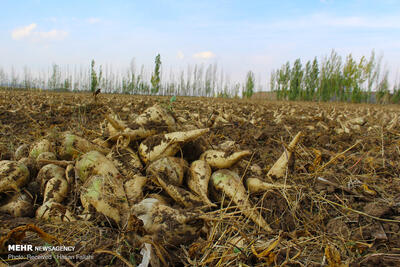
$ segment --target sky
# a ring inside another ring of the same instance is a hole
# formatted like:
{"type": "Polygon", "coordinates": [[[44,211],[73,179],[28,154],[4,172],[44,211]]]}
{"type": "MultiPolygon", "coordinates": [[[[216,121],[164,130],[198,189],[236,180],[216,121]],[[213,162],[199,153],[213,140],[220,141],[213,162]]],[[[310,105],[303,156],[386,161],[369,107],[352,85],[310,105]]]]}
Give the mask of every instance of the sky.
{"type": "Polygon", "coordinates": [[[1,11],[0,24],[0,67],[6,69],[12,66],[17,69],[26,66],[34,69],[47,68],[54,63],[62,65],[89,65],[92,58],[99,64],[108,64],[117,69],[128,68],[133,58],[138,67],[143,64],[149,69],[153,68],[155,56],[160,52],[163,70],[173,69],[178,72],[191,64],[218,64],[232,81],[244,81],[246,73],[250,70],[254,72],[258,82],[266,85],[272,70],[278,68],[287,61],[292,62],[299,57],[304,63],[308,60],[329,55],[332,49],[339,53],[343,58],[350,53],[356,58],[370,55],[372,50],[383,57],[384,66],[389,70],[392,82],[400,79],[400,0],[206,0],[151,0],[143,1],[105,0],[65,1],[35,0],[0,0],[1,11]]]}

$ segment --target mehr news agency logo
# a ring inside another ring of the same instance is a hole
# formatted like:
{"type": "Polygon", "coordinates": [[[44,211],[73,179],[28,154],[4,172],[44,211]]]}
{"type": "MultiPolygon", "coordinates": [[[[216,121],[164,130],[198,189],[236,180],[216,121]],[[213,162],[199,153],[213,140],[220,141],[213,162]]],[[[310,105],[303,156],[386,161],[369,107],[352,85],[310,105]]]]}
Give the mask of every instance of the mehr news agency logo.
{"type": "Polygon", "coordinates": [[[42,246],[24,245],[16,244],[10,245],[9,243],[8,248],[8,252],[30,252],[37,251],[44,252],[48,251],[52,252],[56,251],[58,252],[63,251],[72,252],[75,250],[75,246],[42,246]]]}
{"type": "MultiPolygon", "coordinates": [[[[71,252],[75,252],[75,246],[36,246],[25,244],[9,244],[7,248],[9,253],[14,252],[71,252]]],[[[90,255],[66,255],[58,254],[54,255],[50,254],[46,255],[30,255],[32,254],[24,255],[20,255],[8,254],[8,259],[31,259],[41,257],[44,259],[50,259],[55,256],[58,259],[66,258],[71,259],[77,259],[81,260],[86,259],[93,259],[94,257],[90,255]]]]}

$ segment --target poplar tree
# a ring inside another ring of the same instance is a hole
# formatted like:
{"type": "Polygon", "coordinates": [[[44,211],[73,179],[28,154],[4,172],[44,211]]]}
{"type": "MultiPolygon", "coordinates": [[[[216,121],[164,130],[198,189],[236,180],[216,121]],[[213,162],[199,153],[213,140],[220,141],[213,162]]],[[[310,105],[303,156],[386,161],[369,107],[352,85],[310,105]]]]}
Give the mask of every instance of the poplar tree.
{"type": "Polygon", "coordinates": [[[254,86],[255,80],[254,75],[252,71],[250,71],[247,73],[246,80],[245,89],[243,95],[243,97],[249,98],[253,95],[254,91],[254,86]]]}
{"type": "Polygon", "coordinates": [[[301,89],[301,85],[303,74],[302,65],[300,59],[296,59],[293,66],[290,77],[290,79],[289,100],[295,100],[299,98],[301,89]]]}
{"type": "Polygon", "coordinates": [[[151,86],[152,84],[151,93],[153,94],[157,94],[160,90],[160,86],[161,82],[160,73],[161,63],[160,54],[158,54],[155,59],[155,68],[151,78],[151,86]]]}
{"type": "Polygon", "coordinates": [[[94,58],[93,60],[92,58],[91,65],[91,77],[90,88],[91,92],[95,92],[97,88],[98,82],[97,75],[94,68],[95,64],[94,58]]]}
{"type": "Polygon", "coordinates": [[[310,100],[313,100],[315,96],[315,94],[319,85],[319,67],[317,58],[315,57],[313,61],[311,70],[310,79],[311,81],[309,85],[311,90],[310,93],[311,97],[310,100]]]}

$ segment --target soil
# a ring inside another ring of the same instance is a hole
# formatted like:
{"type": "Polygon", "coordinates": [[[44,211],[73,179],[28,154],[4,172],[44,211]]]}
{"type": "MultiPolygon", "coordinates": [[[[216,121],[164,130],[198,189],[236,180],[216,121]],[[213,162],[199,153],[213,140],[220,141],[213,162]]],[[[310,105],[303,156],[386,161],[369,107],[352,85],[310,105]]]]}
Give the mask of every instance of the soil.
{"type": "MultiPolygon", "coordinates": [[[[184,117],[191,125],[209,124],[208,118],[215,114],[222,116],[231,114],[244,119],[239,121],[229,120],[229,124],[219,124],[203,137],[184,146],[178,154],[191,163],[206,149],[213,149],[225,141],[232,140],[243,150],[250,150],[253,154],[236,165],[234,169],[244,181],[252,175],[249,166],[256,164],[261,168],[262,174],[259,178],[268,182],[287,183],[292,189],[272,190],[265,193],[250,196],[251,202],[260,209],[264,217],[274,230],[272,234],[263,232],[236,210],[218,214],[217,209],[204,211],[219,219],[210,221],[195,241],[171,248],[160,248],[159,252],[168,264],[177,266],[190,265],[206,266],[246,264],[252,266],[278,265],[299,266],[400,266],[400,124],[395,124],[389,129],[388,124],[395,114],[400,114],[400,107],[392,105],[383,106],[363,104],[280,102],[274,101],[177,97],[171,108],[174,117],[184,117]],[[298,131],[303,131],[303,136],[294,154],[296,161],[284,179],[273,179],[265,177],[268,171],[285,150],[288,144],[298,131]],[[341,125],[335,119],[341,113],[343,121],[362,116],[367,120],[359,129],[338,134],[335,130],[341,125]],[[326,255],[338,253],[340,265],[332,265],[333,260],[326,255]],[[232,239],[242,237],[241,245],[232,245],[232,239]],[[327,129],[316,125],[321,121],[328,125],[327,129]],[[272,250],[260,258],[259,254],[269,248],[272,250]],[[269,246],[279,237],[279,243],[274,247],[269,246]],[[276,113],[283,115],[281,121],[276,120],[276,113]],[[318,177],[326,179],[329,183],[321,182],[318,177]],[[206,229],[215,229],[211,235],[206,229]],[[198,114],[195,120],[190,114],[198,114]]],[[[30,144],[54,132],[70,131],[89,140],[93,140],[101,135],[100,125],[110,108],[124,120],[140,114],[147,108],[157,103],[167,108],[170,97],[99,94],[95,103],[92,94],[13,91],[0,91],[0,160],[12,160],[16,149],[21,145],[30,144]]],[[[0,212],[0,238],[17,226],[33,223],[46,232],[63,239],[63,245],[75,245],[75,252],[63,255],[90,255],[89,259],[57,260],[34,260],[29,264],[44,266],[79,264],[83,266],[120,266],[124,264],[120,258],[108,253],[95,251],[99,249],[116,253],[134,266],[141,262],[140,239],[107,225],[103,226],[90,222],[52,224],[30,218],[13,218],[0,212]]],[[[23,241],[31,244],[44,245],[37,235],[29,233],[23,241]]],[[[27,260],[7,261],[7,253],[0,256],[0,263],[19,264],[27,260]]],[[[140,142],[132,144],[135,149],[140,142]]]]}

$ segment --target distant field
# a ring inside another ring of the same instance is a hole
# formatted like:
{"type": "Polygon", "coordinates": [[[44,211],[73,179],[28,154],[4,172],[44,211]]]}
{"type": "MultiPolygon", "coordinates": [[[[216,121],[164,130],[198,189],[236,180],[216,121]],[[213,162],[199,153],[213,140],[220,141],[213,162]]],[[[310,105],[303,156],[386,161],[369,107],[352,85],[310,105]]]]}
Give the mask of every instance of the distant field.
{"type": "Polygon", "coordinates": [[[268,100],[276,100],[276,93],[274,92],[257,92],[253,94],[251,98],[254,99],[258,99],[263,100],[261,99],[268,100]]]}

